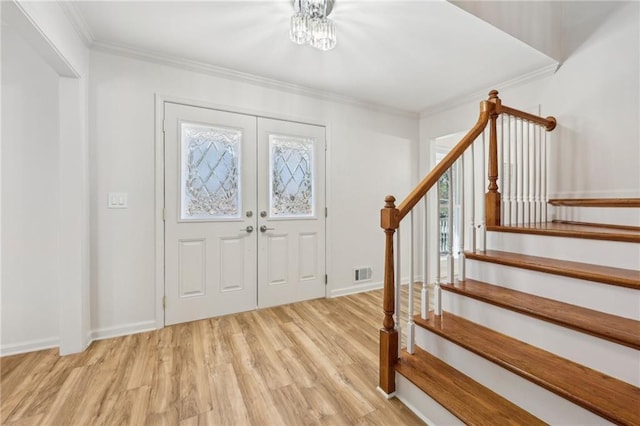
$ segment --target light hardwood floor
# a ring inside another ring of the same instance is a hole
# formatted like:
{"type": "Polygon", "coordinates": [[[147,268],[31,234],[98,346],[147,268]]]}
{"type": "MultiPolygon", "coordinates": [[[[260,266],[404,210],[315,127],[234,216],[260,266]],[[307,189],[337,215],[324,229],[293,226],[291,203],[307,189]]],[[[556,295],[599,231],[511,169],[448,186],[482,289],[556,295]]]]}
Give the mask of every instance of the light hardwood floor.
{"type": "Polygon", "coordinates": [[[381,290],[333,299],[322,299],[166,327],[161,330],[94,342],[83,354],[60,357],[56,349],[0,358],[0,423],[15,425],[258,425],[419,425],[424,424],[395,398],[388,401],[376,391],[378,370],[378,331],[381,325],[381,290]]]}

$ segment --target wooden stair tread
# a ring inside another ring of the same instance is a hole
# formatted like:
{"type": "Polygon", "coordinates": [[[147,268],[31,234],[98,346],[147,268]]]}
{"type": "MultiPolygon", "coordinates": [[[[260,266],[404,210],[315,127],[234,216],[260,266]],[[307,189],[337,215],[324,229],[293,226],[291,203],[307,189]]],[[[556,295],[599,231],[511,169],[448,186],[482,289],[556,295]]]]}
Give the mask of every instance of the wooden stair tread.
{"type": "Polygon", "coordinates": [[[640,271],[610,267],[577,262],[527,255],[516,253],[493,250],[487,250],[484,252],[465,252],[465,258],[483,261],[542,272],[599,282],[636,289],[640,290],[640,271]]]}
{"type": "Polygon", "coordinates": [[[597,226],[589,224],[562,223],[556,222],[545,222],[543,223],[523,224],[500,226],[487,226],[487,231],[543,235],[548,235],[552,236],[578,238],[640,243],[640,231],[625,229],[619,229],[603,226],[597,226]]]}
{"type": "Polygon", "coordinates": [[[548,203],[555,206],[566,206],[589,207],[640,207],[640,198],[571,198],[567,199],[550,199],[548,203]]]}
{"type": "Polygon", "coordinates": [[[466,296],[539,319],[563,326],[636,349],[640,349],[640,321],[617,316],[522,292],[469,279],[458,283],[442,285],[442,289],[466,296]]]}
{"type": "Polygon", "coordinates": [[[551,223],[558,223],[578,225],[586,226],[607,228],[616,229],[621,229],[639,232],[640,231],[640,227],[636,226],[629,225],[609,224],[586,222],[574,221],[554,219],[551,223]]]}
{"type": "Polygon", "coordinates": [[[416,324],[512,372],[608,420],[618,424],[633,425],[640,425],[640,389],[634,386],[599,372],[469,321],[447,312],[438,317],[430,311],[428,320],[422,320],[418,314],[414,319],[416,324]]]}
{"type": "Polygon", "coordinates": [[[421,349],[416,347],[415,354],[411,355],[404,349],[395,370],[404,376],[416,386],[466,424],[471,425],[545,425],[542,421],[444,362],[436,357],[421,349]]]}

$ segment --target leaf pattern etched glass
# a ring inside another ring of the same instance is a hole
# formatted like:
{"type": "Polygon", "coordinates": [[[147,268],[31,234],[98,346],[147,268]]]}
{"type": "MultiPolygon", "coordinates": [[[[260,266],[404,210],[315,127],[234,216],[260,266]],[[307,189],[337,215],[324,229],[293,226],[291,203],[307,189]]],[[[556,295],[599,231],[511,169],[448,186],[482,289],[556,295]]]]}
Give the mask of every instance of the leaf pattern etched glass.
{"type": "Polygon", "coordinates": [[[235,218],[240,217],[240,146],[242,138],[241,130],[229,128],[207,126],[191,123],[182,123],[181,127],[182,137],[182,180],[181,219],[186,220],[197,220],[235,218]]]}
{"type": "Polygon", "coordinates": [[[270,154],[270,216],[275,217],[305,217],[314,215],[314,190],[313,167],[313,153],[314,139],[273,134],[269,136],[270,154]]]}

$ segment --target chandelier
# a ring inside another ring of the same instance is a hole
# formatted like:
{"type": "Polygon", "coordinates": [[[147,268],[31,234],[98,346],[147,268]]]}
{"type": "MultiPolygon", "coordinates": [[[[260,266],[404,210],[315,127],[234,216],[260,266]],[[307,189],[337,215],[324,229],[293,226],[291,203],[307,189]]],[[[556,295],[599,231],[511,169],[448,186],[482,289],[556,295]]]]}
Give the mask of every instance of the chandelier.
{"type": "Polygon", "coordinates": [[[332,10],[334,5],[334,0],[292,0],[293,5],[295,12],[290,21],[290,39],[295,43],[301,45],[308,44],[318,49],[325,51],[333,49],[336,44],[336,35],[334,23],[328,17],[332,10]]]}

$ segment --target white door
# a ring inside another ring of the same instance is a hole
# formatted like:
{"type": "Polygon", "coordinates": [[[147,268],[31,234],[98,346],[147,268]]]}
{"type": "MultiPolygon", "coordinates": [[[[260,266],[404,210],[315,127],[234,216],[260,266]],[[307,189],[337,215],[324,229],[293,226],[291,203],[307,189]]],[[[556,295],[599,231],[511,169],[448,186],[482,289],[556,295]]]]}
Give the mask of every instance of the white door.
{"type": "Polygon", "coordinates": [[[257,305],[257,267],[256,256],[257,234],[255,229],[256,181],[256,117],[170,103],[165,103],[165,302],[165,324],[172,324],[254,309],[257,305]]]}
{"type": "Polygon", "coordinates": [[[258,118],[258,208],[260,212],[258,219],[258,272],[258,301],[261,308],[325,296],[325,128],[321,127],[284,121],[258,118]]]}
{"type": "Polygon", "coordinates": [[[323,127],[294,123],[165,102],[165,324],[172,324],[320,297],[325,295],[325,136],[323,127]]]}

